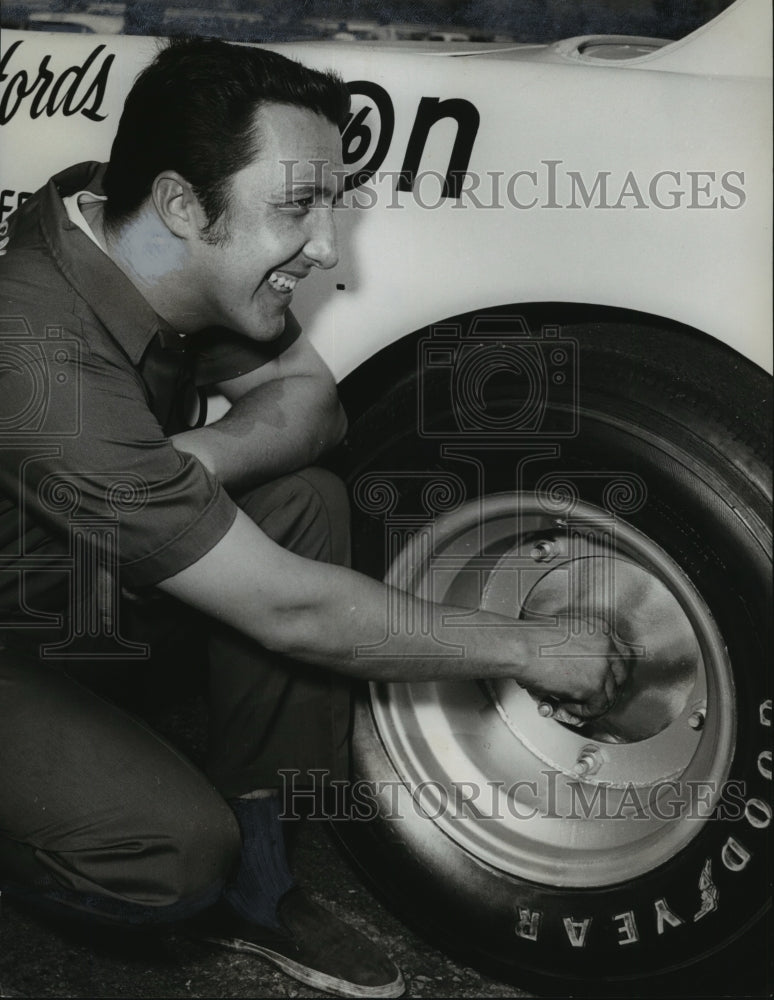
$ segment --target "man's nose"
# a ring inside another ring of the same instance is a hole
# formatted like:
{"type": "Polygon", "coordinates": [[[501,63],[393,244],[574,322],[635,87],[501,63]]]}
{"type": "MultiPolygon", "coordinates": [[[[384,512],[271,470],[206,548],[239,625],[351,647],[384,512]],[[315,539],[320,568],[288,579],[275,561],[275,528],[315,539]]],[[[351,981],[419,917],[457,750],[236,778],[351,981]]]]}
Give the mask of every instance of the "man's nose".
{"type": "Polygon", "coordinates": [[[311,231],[304,252],[307,257],[314,265],[324,269],[334,268],[338,261],[337,239],[333,211],[330,206],[319,206],[309,211],[311,231]]]}

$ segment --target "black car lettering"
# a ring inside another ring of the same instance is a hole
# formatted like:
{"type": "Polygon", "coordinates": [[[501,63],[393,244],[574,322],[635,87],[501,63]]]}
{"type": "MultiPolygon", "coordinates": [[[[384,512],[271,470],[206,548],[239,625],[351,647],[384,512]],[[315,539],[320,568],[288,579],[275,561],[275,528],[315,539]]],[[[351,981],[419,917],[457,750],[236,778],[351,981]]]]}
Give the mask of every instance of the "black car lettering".
{"type": "MultiPolygon", "coordinates": [[[[387,175],[395,179],[395,190],[409,192],[414,190],[420,165],[433,127],[447,118],[456,124],[456,131],[443,179],[441,199],[459,199],[468,176],[468,168],[480,122],[479,110],[468,100],[453,98],[441,101],[438,97],[422,97],[417,108],[400,171],[387,175]]],[[[347,83],[350,92],[357,100],[343,130],[342,139],[344,164],[352,169],[344,183],[347,190],[362,186],[376,173],[385,161],[394,134],[395,114],[393,103],[387,91],[372,81],[357,80],[347,83]]]]}
{"type": "Polygon", "coordinates": [[[95,69],[95,65],[106,49],[105,43],[96,46],[81,64],[70,66],[56,75],[49,67],[51,54],[44,55],[39,64],[35,77],[31,79],[27,71],[21,68],[11,73],[11,62],[23,43],[16,40],[0,60],[0,82],[8,81],[0,98],[0,123],[7,124],[29,99],[27,109],[30,118],[35,119],[44,114],[49,118],[61,111],[64,116],[81,115],[95,122],[103,121],[108,115],[100,113],[115,53],[107,54],[95,69]]]}

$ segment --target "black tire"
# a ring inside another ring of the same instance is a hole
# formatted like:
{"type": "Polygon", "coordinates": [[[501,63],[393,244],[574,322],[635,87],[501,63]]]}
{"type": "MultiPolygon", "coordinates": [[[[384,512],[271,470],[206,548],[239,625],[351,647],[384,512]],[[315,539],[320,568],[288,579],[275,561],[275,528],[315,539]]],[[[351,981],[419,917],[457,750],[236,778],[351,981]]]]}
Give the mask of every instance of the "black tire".
{"type": "MultiPolygon", "coordinates": [[[[419,344],[419,367],[392,381],[353,422],[344,465],[354,495],[355,559],[357,568],[382,577],[391,558],[385,555],[385,514],[362,502],[364,482],[376,473],[393,482],[398,505],[386,517],[417,524],[428,473],[453,471],[471,500],[484,482],[484,493],[533,489],[549,469],[577,482],[581,499],[604,509],[609,498],[603,490],[611,475],[626,470],[647,485],[647,500],[625,516],[626,522],[657,544],[685,573],[708,608],[727,648],[735,694],[735,734],[725,767],[726,783],[710,820],[696,824],[686,844],[648,870],[610,884],[564,887],[545,879],[518,877],[463,846],[417,808],[392,818],[388,794],[374,794],[378,815],[338,830],[357,865],[411,924],[457,955],[488,972],[547,993],[650,995],[667,988],[685,996],[706,995],[723,983],[722,974],[733,968],[733,987],[767,995],[766,923],[770,899],[771,746],[771,582],[769,380],[757,369],[691,330],[663,330],[640,317],[568,320],[548,336],[569,344],[581,378],[549,385],[539,408],[539,423],[529,411],[531,387],[507,364],[502,375],[486,364],[468,402],[482,414],[482,435],[459,410],[460,383],[449,371],[463,356],[454,343],[473,342],[485,326],[471,327],[467,318],[433,357],[419,344]],[[526,466],[521,482],[514,483],[513,449],[536,441],[560,444],[558,457],[526,466]],[[708,872],[715,906],[700,919],[701,880],[708,872]]],[[[355,778],[370,786],[407,780],[387,751],[367,690],[358,707],[354,751],[355,778]]],[[[526,316],[531,352],[548,350],[535,317],[526,316]]],[[[498,351],[510,342],[500,319],[498,351]]]]}

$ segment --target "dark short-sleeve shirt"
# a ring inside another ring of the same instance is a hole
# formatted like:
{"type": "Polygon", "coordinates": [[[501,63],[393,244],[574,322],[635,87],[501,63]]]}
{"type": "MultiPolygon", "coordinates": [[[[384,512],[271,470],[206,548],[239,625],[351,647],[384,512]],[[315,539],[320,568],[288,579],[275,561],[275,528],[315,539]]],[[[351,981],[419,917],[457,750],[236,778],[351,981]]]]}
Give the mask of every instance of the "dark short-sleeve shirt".
{"type": "Polygon", "coordinates": [[[71,599],[73,586],[88,586],[82,567],[90,565],[78,548],[107,547],[103,560],[115,561],[122,586],[133,590],[152,586],[194,563],[220,540],[232,523],[237,509],[219,482],[194,458],[175,450],[169,436],[186,428],[195,386],[221,382],[257,368],[287,348],[301,331],[290,315],[283,334],[267,345],[221,330],[205,331],[193,338],[180,335],[159,317],[122,272],[68,217],[61,198],[84,189],[100,195],[101,165],[88,162],[57,175],[11,218],[6,249],[0,260],[0,626],[36,620],[71,599]],[[80,579],[75,581],[73,566],[81,559],[80,579]]]}

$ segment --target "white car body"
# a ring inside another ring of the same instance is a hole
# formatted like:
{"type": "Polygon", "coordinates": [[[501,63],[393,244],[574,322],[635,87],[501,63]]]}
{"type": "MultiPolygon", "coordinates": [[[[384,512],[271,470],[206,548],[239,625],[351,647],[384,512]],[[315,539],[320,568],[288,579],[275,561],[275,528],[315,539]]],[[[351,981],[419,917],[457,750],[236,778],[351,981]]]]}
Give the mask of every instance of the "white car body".
{"type": "MultiPolygon", "coordinates": [[[[339,380],[402,336],[454,315],[488,307],[546,302],[581,303],[636,310],[698,329],[766,369],[771,355],[771,279],[770,4],[765,0],[740,0],[716,19],[680,41],[661,46],[642,40],[576,39],[549,46],[388,46],[324,43],[286,44],[279,50],[317,67],[335,66],[348,82],[365,81],[384,89],[394,110],[394,130],[373,178],[346,197],[361,207],[339,213],[341,260],[335,271],[317,275],[296,292],[294,310],[339,380]],[[446,100],[456,112],[427,128],[414,191],[395,190],[422,100],[426,115],[446,100]],[[451,150],[459,137],[464,178],[460,197],[441,197],[441,183],[454,163],[451,150]],[[474,137],[459,126],[457,114],[479,124],[474,137]]],[[[154,38],[51,35],[6,30],[2,82],[2,215],[52,174],[76,161],[107,158],[125,94],[137,73],[157,50],[154,38]]],[[[371,159],[384,122],[373,108],[365,118],[367,149],[345,133],[345,148],[360,154],[352,169],[371,159]]],[[[369,99],[356,93],[352,109],[356,114],[369,99]]]]}

